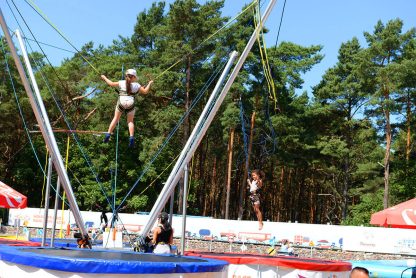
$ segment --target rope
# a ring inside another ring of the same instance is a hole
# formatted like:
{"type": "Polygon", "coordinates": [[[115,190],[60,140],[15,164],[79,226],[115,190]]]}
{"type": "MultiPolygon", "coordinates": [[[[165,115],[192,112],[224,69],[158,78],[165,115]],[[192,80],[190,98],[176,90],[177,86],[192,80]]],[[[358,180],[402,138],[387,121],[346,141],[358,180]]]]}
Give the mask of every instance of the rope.
{"type": "MultiPolygon", "coordinates": [[[[73,137],[78,146],[79,149],[83,157],[96,181],[99,185],[102,192],[110,205],[111,207],[111,204],[99,178],[87,153],[85,152],[83,147],[77,135],[77,133],[73,132],[69,132],[73,137]]],[[[55,104],[62,115],[65,123],[70,131],[74,131],[71,126],[69,122],[65,112],[64,112],[51,87],[46,77],[43,72],[41,67],[38,65],[37,61],[34,61],[34,62],[44,81],[55,103],[55,104]]],[[[32,50],[30,43],[26,41],[26,42],[32,50]]]]}
{"type": "Polygon", "coordinates": [[[257,3],[257,0],[255,0],[242,11],[233,18],[222,27],[212,34],[206,39],[203,41],[196,47],[186,54],[176,62],[165,70],[155,78],[155,80],[162,76],[163,75],[179,63],[190,54],[194,53],[197,49],[199,49],[202,45],[221,31],[227,27],[235,20],[243,14],[256,3],[257,3]]]}
{"type": "MultiPolygon", "coordinates": [[[[44,44],[42,45],[48,46],[52,48],[53,48],[64,51],[69,52],[75,54],[76,54],[76,52],[69,50],[56,46],[46,43],[38,41],[39,44],[44,44]]],[[[27,40],[34,41],[33,39],[27,38],[27,40]]]]}
{"type": "MultiPolygon", "coordinates": [[[[255,4],[259,1],[255,0],[254,1],[222,27],[215,32],[209,36],[196,47],[189,52],[176,62],[154,78],[154,80],[158,79],[175,66],[179,63],[188,55],[199,49],[202,45],[208,41],[213,37],[224,29],[228,27],[231,23],[243,14],[248,10],[255,4]]],[[[95,70],[97,74],[100,74],[96,68],[90,63],[70,41],[47,17],[35,3],[31,0],[25,0],[25,2],[43,18],[67,43],[73,47],[82,58],[95,70]]]]}
{"type": "Polygon", "coordinates": [[[113,208],[115,208],[116,204],[116,191],[117,183],[118,165],[118,159],[119,141],[119,121],[117,124],[116,142],[116,146],[115,161],[115,170],[114,183],[113,200],[113,208]]]}
{"type": "Polygon", "coordinates": [[[277,35],[276,39],[275,48],[277,47],[277,44],[279,36],[282,23],[284,13],[286,4],[286,0],[284,2],[284,3],[281,15],[279,26],[277,35]]]}
{"type": "MultiPolygon", "coordinates": [[[[5,61],[7,70],[11,83],[16,101],[18,108],[20,116],[22,119],[23,125],[29,141],[33,152],[44,177],[43,182],[42,192],[41,205],[40,207],[42,207],[42,201],[44,198],[44,193],[46,182],[46,170],[48,163],[48,149],[46,149],[45,168],[46,169],[43,169],[38,156],[37,153],[30,136],[30,132],[26,124],[17,94],[13,80],[12,76],[11,75],[9,64],[8,64],[6,52],[4,48],[3,42],[1,40],[1,44],[3,52],[5,57],[5,61]]],[[[51,186],[54,191],[56,192],[56,188],[53,186],[51,186]]]]}
{"type": "MultiPolygon", "coordinates": [[[[101,131],[85,130],[80,130],[62,129],[53,129],[52,131],[55,133],[67,133],[74,134],[72,133],[85,134],[97,134],[97,135],[101,134],[105,134],[106,132],[101,131]]],[[[33,133],[39,133],[42,131],[38,130],[31,130],[28,132],[33,133]]]]}
{"type": "Polygon", "coordinates": [[[149,184],[146,188],[141,191],[143,192],[141,192],[136,196],[139,196],[143,195],[145,191],[151,187],[156,181],[156,180],[160,178],[165,171],[174,163],[179,156],[181,154],[178,154],[164,170],[149,184]]]}
{"type": "MultiPolygon", "coordinates": [[[[274,81],[272,77],[271,70],[267,53],[267,48],[265,42],[264,36],[263,29],[260,30],[261,33],[261,38],[258,32],[256,37],[259,46],[259,50],[264,74],[268,88],[269,94],[272,98],[274,100],[275,108],[276,110],[277,108],[277,98],[276,94],[274,81]]],[[[256,17],[261,23],[261,20],[259,8],[258,9],[257,7],[254,23],[257,28],[257,24],[256,17]]]]}
{"type": "Polygon", "coordinates": [[[176,125],[171,131],[165,140],[158,149],[153,156],[148,162],[136,181],[128,192],[123,199],[117,208],[117,212],[127,199],[127,198],[132,192],[138,184],[139,182],[147,172],[150,168],[153,163],[159,155],[169,142],[170,140],[179,128],[182,123],[202,97],[204,92],[206,91],[215,78],[219,74],[221,69],[225,66],[225,60],[211,76],[201,89],[191,104],[188,110],[183,115],[176,125]]]}
{"type": "Polygon", "coordinates": [[[204,44],[224,29],[228,27],[234,21],[247,11],[255,4],[257,3],[257,0],[255,0],[250,4],[242,11],[230,20],[223,26],[219,29],[209,36],[197,46],[188,53],[186,54],[176,62],[161,73],[154,78],[154,80],[158,79],[178,64],[190,54],[194,53],[197,50],[204,44]]]}
{"type": "MultiPolygon", "coordinates": [[[[96,68],[89,62],[89,60],[84,57],[80,52],[69,40],[58,28],[54,25],[38,7],[34,4],[32,0],[25,0],[25,2],[35,10],[51,27],[57,31],[60,36],[66,41],[67,41],[69,45],[75,49],[76,51],[84,60],[86,62],[91,66],[97,74],[100,74],[96,68]]],[[[15,2],[13,0],[11,1],[15,2]]]]}
{"type": "Polygon", "coordinates": [[[239,116],[240,114],[240,119],[242,127],[243,140],[244,146],[244,151],[246,164],[247,164],[248,158],[248,141],[247,137],[248,137],[245,126],[244,112],[241,95],[239,100],[240,106],[240,111],[239,116]]]}
{"type": "MultiPolygon", "coordinates": [[[[88,156],[83,149],[75,133],[72,133],[74,138],[77,143],[80,150],[88,166],[95,178],[108,202],[112,206],[98,178],[98,176],[93,168],[88,156]]],[[[72,130],[71,126],[68,121],[65,114],[55,96],[48,82],[41,69],[39,71],[44,80],[47,87],[53,98],[67,125],[70,130],[72,130]]],[[[48,58],[46,54],[41,47],[36,39],[35,40],[48,62],[51,67],[60,81],[62,84],[62,82],[48,58]]],[[[29,31],[34,38],[35,38],[33,33],[28,25],[17,7],[13,1],[12,1],[16,9],[29,31]]],[[[21,30],[22,30],[18,21],[7,0],[7,3],[15,19],[21,30]]],[[[28,44],[31,49],[30,43],[28,43],[26,38],[26,44],[28,44]]],[[[37,66],[37,61],[34,61],[37,66]]],[[[55,190],[53,186],[51,187],[55,190]]],[[[44,175],[46,175],[45,173],[44,171],[44,175]]]]}
{"type": "Polygon", "coordinates": [[[42,203],[45,185],[46,183],[46,169],[48,161],[48,149],[46,153],[45,166],[45,171],[43,168],[41,164],[35,148],[32,140],[30,136],[28,128],[26,124],[26,120],[25,120],[21,106],[17,95],[16,88],[14,84],[9,65],[7,60],[7,56],[6,51],[4,47],[3,40],[0,40],[1,46],[4,56],[7,73],[8,73],[11,84],[15,98],[18,108],[20,117],[21,117],[24,128],[25,131],[32,150],[35,156],[35,158],[43,174],[44,179],[43,184],[42,194],[41,205],[40,207],[42,207],[42,203]]]}
{"type": "Polygon", "coordinates": [[[1,41],[1,45],[4,56],[6,67],[7,72],[10,80],[13,91],[18,108],[20,117],[22,118],[22,122],[24,126],[24,129],[27,135],[30,144],[33,151],[38,164],[42,170],[42,172],[46,177],[45,171],[43,169],[33,143],[29,134],[29,130],[26,124],[26,121],[23,115],[22,107],[21,106],[17,94],[15,85],[13,81],[13,77],[12,77],[9,64],[8,64],[6,51],[4,47],[3,40],[0,40],[1,41]]]}

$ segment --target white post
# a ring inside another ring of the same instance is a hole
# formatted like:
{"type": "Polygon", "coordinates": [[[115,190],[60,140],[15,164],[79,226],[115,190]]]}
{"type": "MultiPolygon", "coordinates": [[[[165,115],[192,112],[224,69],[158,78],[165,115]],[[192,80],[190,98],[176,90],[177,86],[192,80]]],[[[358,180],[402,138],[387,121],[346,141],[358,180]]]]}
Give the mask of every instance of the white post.
{"type": "Polygon", "coordinates": [[[183,168],[183,164],[185,160],[189,148],[190,148],[194,138],[196,137],[205,120],[205,116],[210,112],[209,108],[211,104],[215,103],[215,96],[219,90],[229,71],[234,61],[237,56],[237,52],[233,51],[230,56],[230,58],[217,83],[199,119],[194,128],[192,133],[180,155],[173,169],[155,203],[149,215],[149,219],[147,223],[142,232],[142,235],[147,235],[157,218],[157,216],[161,211],[165,205],[168,199],[172,193],[182,174],[180,172],[183,168]]]}
{"type": "Polygon", "coordinates": [[[183,187],[184,185],[183,195],[183,199],[182,218],[182,227],[181,246],[181,254],[183,255],[185,251],[185,244],[186,222],[187,202],[188,189],[189,183],[189,171],[188,166],[189,165],[185,164],[184,169],[184,180],[183,187]]]}
{"type": "MultiPolygon", "coordinates": [[[[53,158],[54,165],[68,198],[69,203],[75,219],[84,238],[88,240],[88,234],[86,228],[84,227],[83,220],[76,201],[62,158],[51,127],[49,119],[46,113],[46,111],[35,80],[32,79],[36,95],[33,92],[13,42],[3,15],[0,8],[0,24],[10,49],[23,84],[41,131],[46,144],[53,158]]],[[[18,36],[21,47],[22,53],[27,61],[29,60],[19,33],[18,31],[16,34],[18,36]]],[[[27,65],[29,74],[34,78],[29,62],[27,65]]]]}
{"type": "Polygon", "coordinates": [[[43,232],[41,246],[43,247],[46,245],[45,244],[47,233],[48,214],[49,210],[49,199],[51,183],[52,169],[53,158],[50,155],[49,158],[48,167],[47,178],[47,182],[45,196],[45,206],[44,215],[43,228],[43,232]]]}

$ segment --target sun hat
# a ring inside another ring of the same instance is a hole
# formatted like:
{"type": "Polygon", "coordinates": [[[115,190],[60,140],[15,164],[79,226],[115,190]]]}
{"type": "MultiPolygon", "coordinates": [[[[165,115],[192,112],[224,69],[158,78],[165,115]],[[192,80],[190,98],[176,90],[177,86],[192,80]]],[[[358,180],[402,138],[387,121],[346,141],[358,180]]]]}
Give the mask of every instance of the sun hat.
{"type": "Polygon", "coordinates": [[[131,75],[137,77],[137,74],[135,69],[129,69],[126,71],[126,75],[131,75]]]}

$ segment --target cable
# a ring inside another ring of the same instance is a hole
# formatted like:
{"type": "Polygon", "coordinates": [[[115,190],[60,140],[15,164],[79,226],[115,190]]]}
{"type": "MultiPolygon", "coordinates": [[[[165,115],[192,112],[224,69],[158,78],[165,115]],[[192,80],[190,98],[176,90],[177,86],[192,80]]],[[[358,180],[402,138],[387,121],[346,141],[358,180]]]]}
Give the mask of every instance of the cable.
{"type": "Polygon", "coordinates": [[[275,48],[277,47],[277,44],[279,36],[282,23],[284,13],[286,4],[286,0],[284,0],[284,3],[281,15],[279,26],[277,35],[276,39],[275,48]]]}
{"type": "Polygon", "coordinates": [[[221,69],[225,66],[226,62],[224,61],[211,76],[204,86],[200,91],[195,99],[194,99],[189,108],[183,115],[176,125],[171,131],[165,140],[158,149],[153,156],[148,162],[136,181],[118,206],[116,211],[118,211],[122,205],[123,205],[127,198],[132,192],[138,184],[139,182],[147,172],[150,168],[150,167],[165,147],[176,132],[185,119],[190,113],[196,104],[201,98],[203,94],[219,73],[221,69]]]}
{"type": "MultiPolygon", "coordinates": [[[[98,175],[87,153],[85,152],[83,147],[78,137],[77,133],[71,132],[71,134],[76,142],[81,153],[84,159],[88,166],[90,171],[94,177],[99,186],[107,201],[110,205],[111,207],[111,202],[110,202],[102,184],[98,177],[98,175]]],[[[49,83],[41,68],[38,64],[37,61],[32,61],[36,63],[35,64],[44,81],[46,86],[51,94],[52,97],[58,109],[63,117],[65,123],[70,130],[74,130],[68,120],[66,114],[63,110],[59,102],[56,97],[54,92],[49,83]]],[[[32,49],[29,43],[26,41],[30,48],[32,49]]]]}
{"type": "MultiPolygon", "coordinates": [[[[255,4],[258,2],[255,0],[250,4],[242,11],[233,18],[223,26],[219,29],[209,36],[196,47],[189,52],[172,65],[165,70],[154,78],[154,80],[159,78],[179,63],[190,54],[195,52],[198,49],[204,44],[224,29],[228,27],[231,23],[243,14],[248,10],[255,4]]],[[[68,39],[46,16],[40,9],[40,8],[35,5],[32,0],[25,0],[25,2],[43,18],[55,31],[57,31],[60,36],[72,46],[89,65],[95,70],[97,74],[100,74],[96,68],[92,65],[68,39]]]]}
{"type": "MultiPolygon", "coordinates": [[[[27,128],[26,121],[23,115],[22,109],[20,105],[19,99],[17,95],[16,89],[14,84],[7,58],[4,46],[2,41],[0,39],[2,48],[4,54],[7,71],[10,79],[14,94],[18,108],[20,116],[22,120],[24,127],[26,133],[33,152],[35,156],[37,162],[43,174],[44,178],[44,182],[45,182],[46,174],[45,172],[46,168],[46,164],[45,167],[45,171],[43,168],[41,164],[35,148],[32,140],[30,136],[29,129],[27,128]]],[[[56,188],[55,187],[51,185],[52,189],[56,192],[56,188]]],[[[48,162],[47,158],[45,159],[46,163],[48,162]]],[[[43,191],[42,189],[42,193],[43,195],[43,191]]]]}
{"type": "MultiPolygon", "coordinates": [[[[99,185],[102,192],[106,198],[108,203],[109,203],[111,207],[111,203],[108,198],[101,183],[89,157],[84,150],[80,142],[76,133],[71,133],[78,146],[86,162],[96,181],[99,185]]],[[[70,130],[73,130],[70,124],[67,119],[66,115],[52,90],[50,85],[38,64],[37,65],[37,61],[34,61],[40,72],[42,77],[43,78],[48,89],[58,109],[63,116],[65,122],[67,126],[70,130]]],[[[53,67],[46,54],[36,39],[33,33],[24,18],[15,4],[13,0],[12,2],[16,9],[26,26],[38,45],[48,62],[51,67],[61,83],[62,85],[62,82],[54,67],[53,67]]],[[[33,53],[30,43],[26,39],[26,44],[30,47],[33,53]]],[[[17,20],[13,12],[12,13],[18,25],[21,26],[17,20]]],[[[12,10],[10,6],[7,0],[8,7],[12,10]]]]}
{"type": "Polygon", "coordinates": [[[100,74],[96,68],[89,62],[89,60],[84,57],[80,52],[69,40],[55,25],[51,22],[33,2],[32,0],[25,0],[26,3],[30,6],[54,29],[58,32],[61,37],[70,44],[84,60],[92,67],[97,74],[100,74]]]}

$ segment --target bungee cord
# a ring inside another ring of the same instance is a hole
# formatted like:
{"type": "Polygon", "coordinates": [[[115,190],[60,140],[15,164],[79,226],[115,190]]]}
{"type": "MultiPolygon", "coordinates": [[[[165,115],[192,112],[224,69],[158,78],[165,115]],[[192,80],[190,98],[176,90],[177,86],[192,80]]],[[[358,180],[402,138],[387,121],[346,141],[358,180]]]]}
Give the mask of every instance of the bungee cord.
{"type": "Polygon", "coordinates": [[[182,116],[175,126],[171,131],[165,140],[158,149],[153,156],[148,162],[136,181],[128,192],[123,199],[117,208],[117,211],[121,207],[136,187],[140,181],[150,168],[153,164],[153,163],[159,155],[167,145],[180,126],[192,110],[202,97],[205,92],[216,77],[220,72],[220,70],[224,67],[226,63],[224,61],[211,76],[208,81],[204,85],[204,86],[200,91],[195,99],[194,99],[189,108],[182,116]]]}
{"type": "MultiPolygon", "coordinates": [[[[7,59],[6,51],[4,47],[3,43],[0,39],[1,43],[1,46],[4,56],[6,66],[6,70],[8,73],[11,84],[15,98],[18,108],[20,117],[21,117],[24,128],[25,131],[30,145],[33,152],[36,160],[40,169],[41,169],[44,179],[44,183],[43,187],[45,186],[46,176],[46,169],[48,158],[47,160],[48,153],[48,149],[46,153],[46,158],[45,171],[42,166],[36,150],[33,143],[31,136],[30,137],[30,132],[27,126],[26,122],[20,103],[19,99],[17,95],[16,89],[7,59]]],[[[56,192],[56,188],[52,185],[51,184],[52,189],[56,192]]],[[[43,191],[42,189],[42,193],[43,195],[43,191]]],[[[43,201],[43,196],[42,199],[43,201]]]]}
{"type": "MultiPolygon", "coordinates": [[[[132,192],[138,184],[138,183],[147,172],[150,168],[150,167],[170,140],[183,121],[189,114],[193,107],[191,104],[191,108],[184,115],[181,119],[178,124],[174,129],[174,132],[167,137],[165,141],[148,163],[132,187],[116,209],[115,199],[112,207],[110,201],[109,203],[115,213],[119,211],[126,199],[132,192]]],[[[240,16],[251,8],[259,1],[255,0],[241,12],[235,17],[222,27],[212,34],[202,42],[188,54],[155,77],[154,79],[158,79],[165,74],[184,59],[188,55],[195,51],[221,31],[226,28],[235,20],[240,16]]],[[[56,26],[51,23],[31,0],[25,0],[39,15],[47,21],[49,25],[53,28],[71,45],[87,64],[93,68],[96,73],[98,73],[98,71],[79,51],[63,34],[63,33],[56,28],[56,26]]],[[[64,117],[65,121],[67,124],[78,145],[80,144],[77,139],[77,135],[71,128],[69,123],[65,117],[65,111],[62,111],[59,106],[59,103],[56,103],[60,111],[64,117]]],[[[117,133],[117,137],[116,164],[116,173],[117,175],[118,143],[118,130],[117,133]]],[[[160,177],[163,173],[177,158],[175,158],[156,179],[160,177]]],[[[86,95],[72,99],[75,100],[82,99],[88,96],[86,95]]],[[[141,194],[151,186],[154,182],[154,181],[140,193],[141,194]]],[[[212,83],[213,78],[207,86],[205,83],[204,87],[208,88],[208,86],[212,83]]],[[[267,52],[264,59],[262,56],[262,62],[265,58],[267,62],[267,52]]],[[[101,185],[97,176],[95,176],[97,181],[101,185]]],[[[41,48],[38,41],[35,40],[38,45],[41,48]]],[[[48,56],[42,51],[46,58],[48,56]]],[[[115,182],[117,181],[117,177],[115,175],[115,182]]],[[[266,80],[268,77],[265,71],[266,80]]],[[[195,106],[196,102],[195,99],[193,103],[195,106]]],[[[114,192],[116,192],[116,188],[114,188],[114,192]]],[[[105,195],[107,200],[108,201],[107,195],[105,195]]],[[[80,148],[82,151],[83,149],[81,146],[80,148]]],[[[88,165],[90,163],[87,161],[88,165]]]]}
{"type": "MultiPolygon", "coordinates": [[[[245,13],[257,3],[258,3],[258,0],[255,0],[249,4],[246,8],[235,16],[219,29],[209,36],[197,46],[188,53],[183,56],[176,62],[163,71],[153,79],[156,80],[165,74],[174,67],[178,64],[190,54],[194,53],[197,50],[208,41],[212,39],[216,35],[229,26],[238,18],[245,13]]],[[[58,29],[56,25],[53,24],[35,3],[31,0],[25,0],[26,3],[38,14],[66,41],[67,41],[70,46],[74,48],[79,55],[92,67],[97,74],[100,74],[96,68],[92,64],[85,56],[81,54],[79,50],[70,41],[63,33],[63,32],[58,29]]]]}

